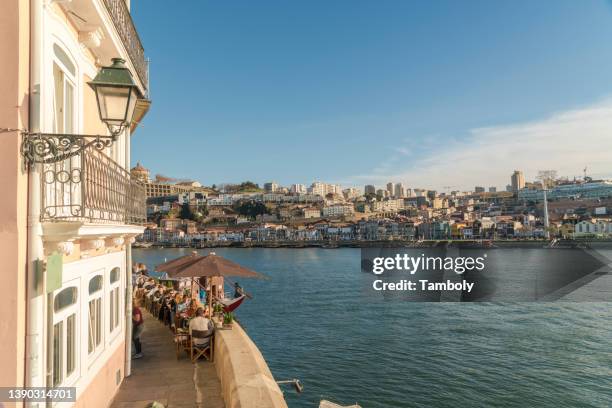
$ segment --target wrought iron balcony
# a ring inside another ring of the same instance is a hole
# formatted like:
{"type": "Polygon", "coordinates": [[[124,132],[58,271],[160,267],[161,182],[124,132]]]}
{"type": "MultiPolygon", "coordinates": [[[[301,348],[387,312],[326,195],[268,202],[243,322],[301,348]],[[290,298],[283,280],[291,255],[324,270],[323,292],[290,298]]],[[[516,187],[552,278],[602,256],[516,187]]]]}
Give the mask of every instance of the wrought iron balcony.
{"type": "Polygon", "coordinates": [[[131,179],[129,172],[93,145],[91,145],[61,162],[43,164],[41,179],[42,199],[41,221],[80,221],[94,223],[142,225],[146,220],[146,205],[145,186],[131,179]]]}
{"type": "Polygon", "coordinates": [[[130,14],[130,12],[124,0],[104,0],[107,9],[113,21],[115,27],[127,51],[131,61],[144,87],[148,89],[149,85],[148,78],[148,65],[144,55],[144,49],[130,14]]]}

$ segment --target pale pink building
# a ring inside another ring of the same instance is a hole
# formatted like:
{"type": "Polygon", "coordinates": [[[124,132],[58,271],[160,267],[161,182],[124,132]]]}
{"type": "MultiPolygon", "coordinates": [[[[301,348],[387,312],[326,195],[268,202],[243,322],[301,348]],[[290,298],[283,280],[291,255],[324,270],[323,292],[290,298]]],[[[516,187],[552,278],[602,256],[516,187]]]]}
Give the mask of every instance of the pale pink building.
{"type": "Polygon", "coordinates": [[[0,201],[0,256],[3,261],[0,330],[0,386],[75,386],[77,391],[75,406],[101,407],[109,404],[130,368],[131,305],[126,300],[131,296],[131,241],[144,230],[142,224],[145,220],[144,187],[130,178],[130,136],[148,109],[148,73],[143,48],[130,16],[128,0],[1,0],[0,6],[0,174],[3,197],[0,201]],[[117,133],[115,140],[109,139],[110,129],[102,122],[95,91],[87,84],[117,57],[123,59],[133,79],[133,90],[138,97],[130,124],[117,133]],[[88,144],[95,139],[83,135],[102,135],[105,145],[88,144]]]}

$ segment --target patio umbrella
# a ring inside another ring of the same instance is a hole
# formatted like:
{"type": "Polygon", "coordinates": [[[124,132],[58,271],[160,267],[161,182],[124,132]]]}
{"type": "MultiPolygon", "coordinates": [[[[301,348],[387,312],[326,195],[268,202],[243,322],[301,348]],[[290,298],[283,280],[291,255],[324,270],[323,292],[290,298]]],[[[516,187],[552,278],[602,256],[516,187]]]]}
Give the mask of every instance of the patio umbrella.
{"type": "MultiPolygon", "coordinates": [[[[157,266],[156,269],[161,268],[170,276],[174,278],[218,277],[236,277],[262,279],[267,279],[265,276],[242,266],[239,264],[217,255],[212,252],[205,256],[201,256],[194,254],[176,259],[157,266]]],[[[209,307],[212,311],[212,297],[209,293],[209,307]]]]}
{"type": "Polygon", "coordinates": [[[198,255],[196,251],[194,251],[190,254],[160,264],[155,267],[155,271],[160,272],[168,272],[169,269],[177,267],[181,265],[192,261],[197,258],[201,258],[203,256],[198,255]]]}
{"type": "Polygon", "coordinates": [[[174,265],[167,266],[165,270],[170,276],[178,278],[197,277],[238,277],[245,278],[266,279],[266,277],[239,264],[217,255],[213,252],[205,256],[195,256],[174,265]]]}

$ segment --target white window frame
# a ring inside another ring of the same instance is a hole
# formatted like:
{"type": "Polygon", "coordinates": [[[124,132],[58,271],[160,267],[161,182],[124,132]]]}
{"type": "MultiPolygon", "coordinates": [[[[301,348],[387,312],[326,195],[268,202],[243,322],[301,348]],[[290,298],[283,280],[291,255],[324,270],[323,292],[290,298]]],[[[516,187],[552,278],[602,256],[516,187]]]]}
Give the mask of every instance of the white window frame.
{"type": "Polygon", "coordinates": [[[59,133],[76,133],[78,111],[77,106],[77,64],[69,54],[61,43],[55,41],[53,49],[56,46],[62,50],[66,56],[74,66],[74,75],[71,71],[61,60],[53,50],[52,79],[53,77],[53,118],[54,132],[59,133]],[[62,83],[63,88],[62,97],[63,95],[62,106],[64,110],[63,115],[63,129],[58,129],[56,106],[56,100],[55,100],[57,93],[55,87],[55,76],[53,71],[56,64],[64,76],[62,83]],[[67,108],[67,84],[72,88],[71,96],[72,94],[72,111],[70,132],[67,132],[66,126],[67,108]]]}
{"type": "Polygon", "coordinates": [[[93,362],[103,351],[105,347],[105,328],[104,298],[105,291],[104,274],[98,271],[89,275],[86,285],[87,291],[87,302],[86,306],[87,314],[87,353],[90,362],[93,362]],[[90,295],[89,291],[89,285],[92,280],[101,277],[102,287],[90,295]],[[91,314],[92,306],[92,301],[95,312],[100,312],[96,317],[95,323],[99,328],[99,340],[96,339],[95,329],[92,325],[92,318],[91,314]],[[93,348],[89,350],[90,335],[93,335],[93,348]]]}
{"type": "Polygon", "coordinates": [[[121,331],[122,323],[122,298],[121,293],[122,269],[118,266],[111,269],[108,275],[109,288],[108,289],[108,304],[109,314],[108,318],[109,326],[109,339],[113,338],[115,334],[121,331]],[[119,276],[115,282],[111,282],[111,277],[114,271],[118,271],[119,276]]]}
{"type": "MultiPolygon", "coordinates": [[[[53,308],[53,324],[50,330],[54,333],[57,324],[62,324],[61,329],[62,330],[61,337],[62,341],[61,354],[61,381],[53,386],[69,386],[73,384],[78,380],[80,373],[80,323],[80,298],[79,300],[80,293],[79,280],[78,279],[65,283],[61,288],[56,290],[53,295],[53,301],[55,302],[56,296],[66,289],[71,288],[76,288],[76,301],[72,304],[56,312],[53,308]],[[74,322],[73,337],[73,348],[74,366],[73,371],[69,374],[67,373],[68,339],[68,319],[73,316],[74,322]]],[[[55,345],[50,352],[55,352],[55,345]]]]}
{"type": "MultiPolygon", "coordinates": [[[[77,134],[78,118],[79,113],[77,80],[78,72],[76,62],[61,42],[54,40],[51,50],[52,57],[51,62],[51,104],[53,132],[63,134],[77,134]],[[61,84],[62,88],[61,101],[58,101],[58,93],[56,77],[56,66],[61,75],[61,84]],[[58,119],[58,102],[61,106],[61,127],[58,119]],[[65,55],[60,55],[56,48],[65,55]],[[72,63],[72,67],[66,65],[72,63]],[[67,103],[70,98],[71,104],[67,103]]],[[[46,194],[61,206],[59,215],[70,216],[67,209],[73,200],[79,201],[80,190],[77,183],[51,183],[44,186],[47,190],[46,194]]],[[[71,167],[79,167],[79,157],[74,156],[57,163],[44,165],[45,170],[48,169],[70,171],[71,167]]]]}

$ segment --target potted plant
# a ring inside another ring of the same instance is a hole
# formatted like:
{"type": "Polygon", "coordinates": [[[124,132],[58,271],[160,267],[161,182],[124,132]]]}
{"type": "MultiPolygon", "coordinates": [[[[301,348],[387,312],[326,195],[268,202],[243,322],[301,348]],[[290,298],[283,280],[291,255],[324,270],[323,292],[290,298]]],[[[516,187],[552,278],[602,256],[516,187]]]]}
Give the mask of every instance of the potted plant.
{"type": "Polygon", "coordinates": [[[233,312],[227,312],[229,313],[225,313],[223,317],[223,326],[229,328],[231,328],[233,324],[234,319],[234,315],[233,312]]]}
{"type": "Polygon", "coordinates": [[[214,315],[215,316],[220,318],[223,313],[223,307],[220,303],[216,303],[213,309],[214,315]]]}

